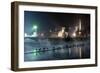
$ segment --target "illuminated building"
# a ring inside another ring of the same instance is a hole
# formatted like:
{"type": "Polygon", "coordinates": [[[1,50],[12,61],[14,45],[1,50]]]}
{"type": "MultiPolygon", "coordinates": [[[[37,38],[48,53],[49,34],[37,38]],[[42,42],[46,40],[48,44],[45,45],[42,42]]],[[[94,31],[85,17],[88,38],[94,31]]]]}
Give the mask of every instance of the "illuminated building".
{"type": "Polygon", "coordinates": [[[74,37],[72,38],[77,37],[81,37],[82,32],[80,31],[82,31],[81,26],[81,20],[79,20],[79,22],[78,26],[76,26],[74,31],[73,32],[71,37],[74,37]]]}
{"type": "Polygon", "coordinates": [[[65,27],[61,27],[63,28],[58,32],[58,37],[63,38],[64,38],[65,27]]]}
{"type": "Polygon", "coordinates": [[[25,32],[24,37],[37,37],[38,36],[37,31],[37,26],[35,25],[33,25],[32,29],[32,33],[33,34],[29,35],[26,33],[25,32]]]}
{"type": "Polygon", "coordinates": [[[79,24],[77,32],[76,31],[77,37],[81,37],[82,32],[80,31],[82,31],[81,26],[81,20],[79,20],[79,24]]]}

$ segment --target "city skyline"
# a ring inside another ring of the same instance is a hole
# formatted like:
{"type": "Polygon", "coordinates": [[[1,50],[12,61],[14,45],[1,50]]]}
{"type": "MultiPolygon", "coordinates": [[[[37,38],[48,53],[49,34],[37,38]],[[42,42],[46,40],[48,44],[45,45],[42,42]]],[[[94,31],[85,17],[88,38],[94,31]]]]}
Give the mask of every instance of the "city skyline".
{"type": "MultiPolygon", "coordinates": [[[[72,37],[76,36],[76,32],[79,31],[79,33],[81,33],[80,31],[84,32],[82,33],[90,34],[90,15],[88,14],[81,14],[65,13],[60,13],[44,12],[39,12],[25,11],[25,20],[24,24],[25,22],[25,27],[24,29],[25,33],[25,37],[27,36],[31,36],[35,37],[38,36],[42,36],[46,33],[48,33],[53,32],[51,33],[57,32],[55,36],[61,37],[63,32],[64,33],[66,34],[64,35],[68,36],[68,35],[72,37]],[[34,32],[34,27],[36,27],[35,31],[37,32],[34,32]]],[[[48,36],[50,36],[49,34],[48,36]]]]}

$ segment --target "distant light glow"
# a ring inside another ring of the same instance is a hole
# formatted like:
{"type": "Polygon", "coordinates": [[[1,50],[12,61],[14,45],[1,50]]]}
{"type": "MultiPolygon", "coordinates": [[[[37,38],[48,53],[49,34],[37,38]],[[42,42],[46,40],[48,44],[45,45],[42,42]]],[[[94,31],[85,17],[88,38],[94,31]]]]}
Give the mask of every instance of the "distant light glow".
{"type": "Polygon", "coordinates": [[[32,37],[37,37],[37,32],[33,32],[32,37]]]}
{"type": "Polygon", "coordinates": [[[58,33],[58,37],[63,37],[63,33],[61,31],[58,33]]]}
{"type": "Polygon", "coordinates": [[[79,20],[79,30],[81,30],[81,20],[79,20]]]}
{"type": "Polygon", "coordinates": [[[76,33],[75,32],[71,35],[74,37],[76,37],[76,33]]]}
{"type": "Polygon", "coordinates": [[[37,52],[38,51],[34,49],[33,52],[37,52]]]}
{"type": "Polygon", "coordinates": [[[24,37],[30,37],[30,35],[29,35],[26,33],[25,32],[24,37]]]}
{"type": "Polygon", "coordinates": [[[28,35],[26,32],[24,35],[24,37],[37,37],[38,36],[37,32],[33,32],[33,34],[32,35],[28,35]]]}
{"type": "Polygon", "coordinates": [[[24,36],[27,37],[28,36],[26,32],[24,36]]]}
{"type": "Polygon", "coordinates": [[[63,38],[65,36],[63,35],[65,31],[65,27],[61,27],[63,28],[58,32],[58,37],[63,38]]]}
{"type": "Polygon", "coordinates": [[[32,29],[34,29],[32,30],[37,29],[37,26],[35,25],[34,24],[32,29]]]}
{"type": "Polygon", "coordinates": [[[79,32],[79,35],[81,35],[81,32],[79,32]]]}

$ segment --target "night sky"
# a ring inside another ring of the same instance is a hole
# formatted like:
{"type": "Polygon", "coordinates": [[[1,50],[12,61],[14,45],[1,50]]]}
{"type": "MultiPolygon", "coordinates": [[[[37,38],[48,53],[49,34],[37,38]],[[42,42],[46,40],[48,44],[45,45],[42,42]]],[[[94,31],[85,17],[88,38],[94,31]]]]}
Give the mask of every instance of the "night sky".
{"type": "Polygon", "coordinates": [[[38,27],[38,32],[50,31],[48,30],[52,29],[52,30],[56,28],[54,27],[66,27],[66,32],[69,28],[70,27],[74,27],[78,25],[79,23],[79,19],[81,19],[82,25],[82,29],[85,33],[86,30],[86,32],[90,32],[90,14],[80,14],[66,13],[60,13],[56,12],[58,13],[50,12],[43,12],[29,11],[24,11],[24,32],[30,34],[32,31],[32,27],[33,25],[37,25],[38,27]]]}

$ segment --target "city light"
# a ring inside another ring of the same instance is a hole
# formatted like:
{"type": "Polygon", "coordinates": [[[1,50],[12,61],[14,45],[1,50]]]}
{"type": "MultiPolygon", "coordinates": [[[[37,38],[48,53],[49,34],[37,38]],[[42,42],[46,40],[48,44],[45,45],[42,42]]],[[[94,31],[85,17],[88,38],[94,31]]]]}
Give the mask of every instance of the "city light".
{"type": "Polygon", "coordinates": [[[76,33],[75,32],[72,34],[74,38],[75,36],[76,38],[76,33]]]}
{"type": "Polygon", "coordinates": [[[37,26],[35,25],[34,24],[32,28],[33,32],[31,35],[29,35],[26,33],[23,35],[26,37],[37,37],[37,26]]]}
{"type": "Polygon", "coordinates": [[[33,32],[32,37],[37,37],[37,32],[33,32]]]}
{"type": "Polygon", "coordinates": [[[79,30],[81,30],[81,20],[79,20],[79,30]]]}
{"type": "Polygon", "coordinates": [[[32,30],[37,29],[37,26],[35,25],[34,24],[32,29],[34,29],[32,30]]]}
{"type": "Polygon", "coordinates": [[[81,35],[81,32],[79,32],[79,35],[81,35]]]}
{"type": "Polygon", "coordinates": [[[58,37],[63,38],[65,36],[63,35],[65,31],[65,27],[61,27],[63,28],[58,32],[58,37]]]}
{"type": "Polygon", "coordinates": [[[26,32],[24,36],[27,37],[28,36],[26,32]]]}

